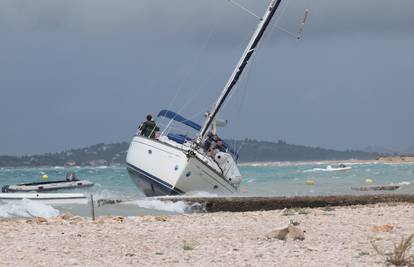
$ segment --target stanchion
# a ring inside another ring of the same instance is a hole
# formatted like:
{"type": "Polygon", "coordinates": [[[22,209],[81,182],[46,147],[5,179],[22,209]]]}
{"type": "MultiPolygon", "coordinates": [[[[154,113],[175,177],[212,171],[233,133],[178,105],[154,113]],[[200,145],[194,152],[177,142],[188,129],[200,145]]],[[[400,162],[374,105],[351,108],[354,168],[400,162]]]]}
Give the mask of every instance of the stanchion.
{"type": "Polygon", "coordinates": [[[95,221],[95,212],[94,201],[92,193],[91,196],[91,216],[93,221],[95,221]]]}

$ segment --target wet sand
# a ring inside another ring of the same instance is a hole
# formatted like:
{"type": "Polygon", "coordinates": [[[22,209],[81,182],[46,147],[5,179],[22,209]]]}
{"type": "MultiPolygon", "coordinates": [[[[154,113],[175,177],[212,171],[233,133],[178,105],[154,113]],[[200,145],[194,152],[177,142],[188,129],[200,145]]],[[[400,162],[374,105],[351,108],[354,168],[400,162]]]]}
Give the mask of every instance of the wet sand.
{"type": "Polygon", "coordinates": [[[2,254],[0,266],[154,266],[348,266],[383,266],[384,258],[376,253],[370,242],[374,242],[381,248],[388,250],[402,237],[414,233],[414,204],[392,203],[363,206],[286,210],[234,213],[225,212],[201,214],[166,216],[100,217],[94,223],[90,218],[74,217],[69,215],[46,219],[40,218],[25,220],[0,220],[0,250],[2,254]],[[305,231],[305,240],[280,240],[269,234],[273,231],[287,225],[292,222],[299,223],[298,227],[305,231]]]}

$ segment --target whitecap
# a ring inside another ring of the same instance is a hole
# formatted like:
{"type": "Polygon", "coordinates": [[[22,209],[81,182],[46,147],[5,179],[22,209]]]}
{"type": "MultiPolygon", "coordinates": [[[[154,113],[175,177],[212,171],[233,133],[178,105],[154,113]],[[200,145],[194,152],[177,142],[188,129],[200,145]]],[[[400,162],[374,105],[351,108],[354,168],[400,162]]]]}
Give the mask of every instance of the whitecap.
{"type": "Polygon", "coordinates": [[[337,168],[333,168],[333,167],[329,165],[325,168],[315,168],[303,171],[304,173],[315,172],[334,172],[343,171],[347,171],[352,169],[351,167],[337,168]]]}
{"type": "Polygon", "coordinates": [[[408,181],[403,181],[396,184],[399,185],[409,185],[412,183],[408,181]]]}

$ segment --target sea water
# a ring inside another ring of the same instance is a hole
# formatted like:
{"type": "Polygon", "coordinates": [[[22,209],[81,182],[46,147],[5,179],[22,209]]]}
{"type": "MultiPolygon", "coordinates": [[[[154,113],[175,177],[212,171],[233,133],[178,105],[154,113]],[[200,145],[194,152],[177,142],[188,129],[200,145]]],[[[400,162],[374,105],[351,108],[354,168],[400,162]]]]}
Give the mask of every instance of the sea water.
{"type": "MultiPolygon", "coordinates": [[[[367,179],[373,185],[388,185],[393,184],[402,186],[396,191],[381,193],[414,193],[414,164],[406,163],[402,164],[382,163],[344,163],[353,169],[348,171],[337,171],[337,164],[329,164],[325,162],[275,162],[273,163],[259,163],[241,164],[240,169],[244,178],[239,191],[238,195],[243,196],[302,196],[325,195],[362,194],[373,193],[369,192],[352,191],[351,187],[359,187],[367,185],[367,179]]],[[[130,179],[125,167],[73,167],[69,168],[56,167],[52,168],[0,168],[0,185],[42,181],[42,176],[47,173],[49,181],[65,179],[67,172],[75,172],[79,179],[95,182],[95,187],[59,191],[63,192],[82,193],[88,196],[93,195],[95,200],[104,199],[114,199],[126,201],[121,204],[96,207],[96,215],[120,215],[127,216],[151,214],[174,214],[187,212],[192,209],[185,202],[168,202],[146,198],[136,187],[130,179]]],[[[48,205],[35,201],[24,200],[6,203],[0,201],[0,218],[27,217],[40,216],[45,217],[56,216],[65,212],[69,212],[85,216],[90,215],[90,205],[48,205]]],[[[215,196],[214,194],[203,192],[194,192],[193,195],[200,196],[215,196]]]]}

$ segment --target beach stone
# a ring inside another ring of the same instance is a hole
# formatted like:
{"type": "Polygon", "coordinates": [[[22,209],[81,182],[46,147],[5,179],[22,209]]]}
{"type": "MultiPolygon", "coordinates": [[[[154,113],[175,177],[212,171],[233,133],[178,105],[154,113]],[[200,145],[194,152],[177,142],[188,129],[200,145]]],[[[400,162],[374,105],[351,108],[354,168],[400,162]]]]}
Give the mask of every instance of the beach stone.
{"type": "Polygon", "coordinates": [[[394,229],[394,225],[389,224],[385,224],[383,225],[375,225],[370,229],[374,232],[389,232],[393,230],[394,229]]]}
{"type": "Polygon", "coordinates": [[[155,220],[158,221],[164,222],[168,220],[168,217],[166,216],[159,216],[155,217],[155,220]]]}
{"type": "Polygon", "coordinates": [[[34,220],[37,224],[43,224],[48,222],[46,218],[42,217],[35,217],[34,220]]]}
{"type": "Polygon", "coordinates": [[[85,221],[83,220],[85,219],[80,216],[74,216],[69,219],[71,225],[72,224],[76,224],[77,223],[85,221]]]}
{"type": "Polygon", "coordinates": [[[123,223],[125,220],[125,218],[121,216],[115,216],[117,217],[113,217],[112,219],[114,222],[123,223]]]}
{"type": "Polygon", "coordinates": [[[294,240],[303,240],[305,239],[305,235],[303,230],[301,228],[291,225],[289,225],[288,228],[288,237],[293,239],[294,240]]]}
{"type": "Polygon", "coordinates": [[[266,238],[269,239],[273,239],[286,240],[287,235],[289,232],[288,226],[280,229],[274,230],[266,235],[266,238]]]}
{"type": "Polygon", "coordinates": [[[64,213],[61,217],[60,215],[61,219],[68,221],[66,220],[70,220],[74,217],[75,217],[72,213],[68,212],[64,213]]]}

